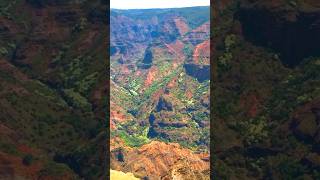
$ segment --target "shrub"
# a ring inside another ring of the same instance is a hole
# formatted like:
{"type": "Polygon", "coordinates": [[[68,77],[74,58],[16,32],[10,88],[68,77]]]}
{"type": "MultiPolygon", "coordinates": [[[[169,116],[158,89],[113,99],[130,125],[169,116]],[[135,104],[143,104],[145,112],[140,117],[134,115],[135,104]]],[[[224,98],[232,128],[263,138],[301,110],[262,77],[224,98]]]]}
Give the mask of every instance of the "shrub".
{"type": "Polygon", "coordinates": [[[192,58],[193,52],[193,48],[191,44],[186,44],[183,49],[184,54],[185,54],[188,59],[191,58],[192,58]]]}
{"type": "Polygon", "coordinates": [[[72,89],[68,89],[64,90],[64,95],[68,104],[69,104],[74,107],[83,109],[85,111],[90,111],[91,109],[91,105],[86,98],[82,96],[78,93],[76,92],[72,89]]]}
{"type": "Polygon", "coordinates": [[[143,136],[147,134],[145,134],[138,136],[140,135],[130,135],[124,131],[120,131],[119,134],[119,135],[124,141],[127,145],[133,147],[137,147],[142,146],[142,145],[147,143],[149,141],[147,137],[143,136]]]}
{"type": "Polygon", "coordinates": [[[229,35],[225,38],[224,44],[225,42],[225,49],[228,53],[235,45],[236,43],[236,36],[233,34],[229,35]]]}
{"type": "Polygon", "coordinates": [[[3,47],[1,48],[0,49],[0,54],[3,56],[7,55],[9,53],[7,49],[3,47]]]}

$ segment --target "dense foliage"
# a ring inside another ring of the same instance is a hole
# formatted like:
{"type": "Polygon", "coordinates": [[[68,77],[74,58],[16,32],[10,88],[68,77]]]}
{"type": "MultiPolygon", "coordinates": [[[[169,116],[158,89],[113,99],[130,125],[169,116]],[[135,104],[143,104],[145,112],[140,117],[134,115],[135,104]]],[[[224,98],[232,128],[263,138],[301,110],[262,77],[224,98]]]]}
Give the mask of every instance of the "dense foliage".
{"type": "MultiPolygon", "coordinates": [[[[319,150],[315,147],[318,142],[316,135],[319,119],[318,113],[319,105],[319,57],[315,54],[306,54],[303,47],[310,44],[304,44],[288,45],[296,43],[295,41],[287,43],[296,36],[289,31],[299,31],[300,25],[308,26],[310,22],[301,16],[293,21],[288,21],[284,26],[282,21],[275,20],[271,18],[283,18],[287,12],[285,8],[290,9],[296,13],[306,10],[306,8],[313,9],[312,5],[306,5],[307,2],[281,1],[274,2],[258,2],[250,4],[244,1],[226,2],[224,8],[216,7],[218,12],[216,17],[212,35],[215,49],[213,65],[217,70],[217,74],[214,74],[213,90],[214,94],[214,120],[215,128],[212,132],[215,158],[214,166],[218,179],[311,179],[319,179],[319,162],[315,159],[319,158],[319,150]],[[282,27],[287,28],[292,23],[291,29],[280,35],[284,37],[282,48],[288,52],[303,53],[305,57],[290,63],[282,50],[271,43],[278,43],[277,37],[280,32],[277,28],[282,27]],[[261,38],[268,38],[269,45],[260,42],[261,38]],[[244,19],[242,15],[254,13],[244,19]],[[265,27],[259,31],[255,31],[260,27],[265,27]],[[295,49],[298,45],[302,48],[295,49]],[[278,23],[271,26],[270,23],[278,23]]],[[[310,35],[301,31],[300,37],[306,38],[310,35]]]]}

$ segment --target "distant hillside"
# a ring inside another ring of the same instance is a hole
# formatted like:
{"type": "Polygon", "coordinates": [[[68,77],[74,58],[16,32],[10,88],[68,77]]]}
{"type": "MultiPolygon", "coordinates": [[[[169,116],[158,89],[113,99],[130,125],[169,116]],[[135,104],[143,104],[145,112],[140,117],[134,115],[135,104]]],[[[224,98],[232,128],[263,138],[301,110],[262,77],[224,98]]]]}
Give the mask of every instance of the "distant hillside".
{"type": "Polygon", "coordinates": [[[129,10],[111,9],[111,16],[118,14],[120,14],[131,18],[137,20],[139,19],[144,20],[148,20],[149,18],[156,17],[161,19],[164,15],[165,16],[169,14],[172,15],[176,15],[185,18],[188,24],[191,28],[193,28],[197,27],[206,22],[210,20],[210,7],[208,6],[200,6],[198,7],[177,8],[163,9],[135,9],[129,10]]]}

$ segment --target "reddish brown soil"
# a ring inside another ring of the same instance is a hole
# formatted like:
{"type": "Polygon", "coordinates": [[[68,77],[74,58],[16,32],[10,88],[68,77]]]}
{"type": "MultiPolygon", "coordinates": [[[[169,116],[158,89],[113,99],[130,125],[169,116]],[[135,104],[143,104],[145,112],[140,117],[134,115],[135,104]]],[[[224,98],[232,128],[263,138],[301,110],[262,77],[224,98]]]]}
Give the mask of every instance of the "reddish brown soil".
{"type": "Polygon", "coordinates": [[[165,44],[168,50],[171,54],[175,55],[177,59],[175,59],[179,62],[183,61],[185,58],[185,56],[183,52],[184,44],[179,40],[176,41],[170,44],[165,44]]]}
{"type": "Polygon", "coordinates": [[[174,23],[175,21],[176,26],[178,29],[180,34],[182,35],[186,34],[189,30],[189,28],[185,21],[179,18],[175,18],[177,19],[174,19],[174,23]]]}
{"type": "Polygon", "coordinates": [[[123,113],[123,109],[119,106],[112,102],[110,104],[111,109],[110,107],[110,128],[112,129],[116,129],[115,124],[120,124],[118,123],[124,122],[130,119],[129,118],[129,117],[123,113]]]}
{"type": "Polygon", "coordinates": [[[173,88],[177,86],[177,79],[179,78],[176,77],[172,79],[167,85],[168,88],[173,88]]]}
{"type": "MultiPolygon", "coordinates": [[[[187,164],[186,168],[201,172],[209,169],[209,163],[207,160],[209,155],[207,153],[201,154],[195,154],[190,150],[183,148],[177,143],[167,143],[156,141],[152,141],[152,142],[141,147],[137,149],[132,149],[128,151],[125,157],[126,161],[124,169],[130,169],[130,171],[137,175],[146,175],[146,174],[150,177],[161,177],[167,174],[170,170],[172,168],[183,159],[187,164]]],[[[122,168],[117,170],[123,170],[122,168]]]]}
{"type": "Polygon", "coordinates": [[[202,43],[198,44],[195,48],[193,55],[193,59],[195,64],[198,64],[200,58],[204,60],[203,63],[204,64],[209,65],[210,63],[210,40],[207,40],[202,43]]]}
{"type": "Polygon", "coordinates": [[[147,87],[150,86],[156,78],[157,72],[158,71],[156,67],[154,66],[150,68],[147,74],[147,77],[144,84],[146,88],[147,87]]]}

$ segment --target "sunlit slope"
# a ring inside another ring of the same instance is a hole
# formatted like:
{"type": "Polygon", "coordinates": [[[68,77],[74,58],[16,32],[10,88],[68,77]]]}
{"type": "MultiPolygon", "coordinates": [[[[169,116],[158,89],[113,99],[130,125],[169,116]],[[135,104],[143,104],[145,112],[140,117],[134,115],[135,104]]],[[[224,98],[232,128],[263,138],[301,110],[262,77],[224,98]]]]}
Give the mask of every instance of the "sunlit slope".
{"type": "Polygon", "coordinates": [[[130,173],[126,173],[119,171],[114,170],[110,170],[110,180],[138,180],[140,179],[135,177],[130,173]]]}

